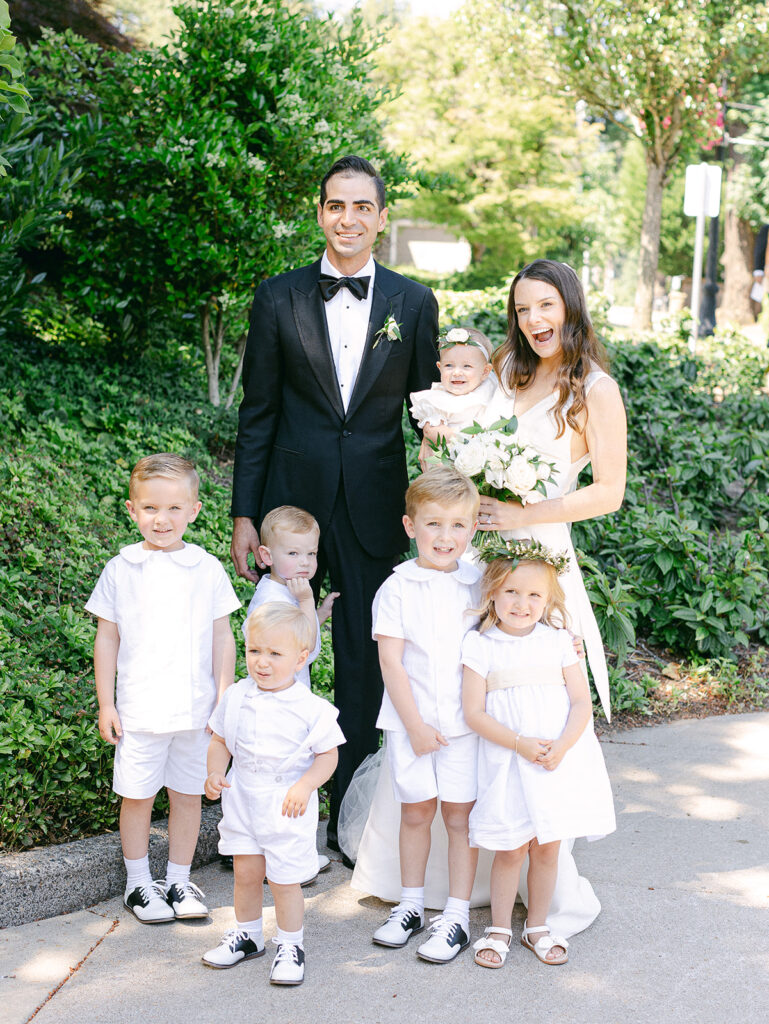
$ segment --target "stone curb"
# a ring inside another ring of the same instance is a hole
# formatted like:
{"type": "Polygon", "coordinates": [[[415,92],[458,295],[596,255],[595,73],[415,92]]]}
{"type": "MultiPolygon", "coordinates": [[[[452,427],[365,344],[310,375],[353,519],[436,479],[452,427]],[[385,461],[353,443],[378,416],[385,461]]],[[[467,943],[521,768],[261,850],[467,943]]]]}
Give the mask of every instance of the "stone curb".
{"type": "MultiPolygon", "coordinates": [[[[19,925],[84,909],[124,893],[125,871],[118,831],[99,836],[15,854],[0,854],[0,928],[19,925]]],[[[200,833],[192,867],[199,867],[213,861],[217,855],[218,834],[217,825],[221,815],[220,805],[203,808],[200,833]]],[[[166,819],[152,822],[149,855],[153,878],[162,878],[165,872],[168,851],[167,824],[166,819]]]]}

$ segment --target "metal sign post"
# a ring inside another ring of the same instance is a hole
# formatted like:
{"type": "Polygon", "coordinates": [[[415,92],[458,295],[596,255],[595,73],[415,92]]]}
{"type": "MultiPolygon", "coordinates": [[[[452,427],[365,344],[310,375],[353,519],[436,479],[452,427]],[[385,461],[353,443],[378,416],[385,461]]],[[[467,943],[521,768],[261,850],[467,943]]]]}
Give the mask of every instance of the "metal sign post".
{"type": "Polygon", "coordinates": [[[701,163],[687,166],[685,184],[684,215],[696,217],[694,258],[693,263],[691,304],[692,328],[689,344],[690,351],[695,354],[700,322],[700,304],[705,217],[717,217],[720,211],[721,167],[717,165],[701,163]]]}

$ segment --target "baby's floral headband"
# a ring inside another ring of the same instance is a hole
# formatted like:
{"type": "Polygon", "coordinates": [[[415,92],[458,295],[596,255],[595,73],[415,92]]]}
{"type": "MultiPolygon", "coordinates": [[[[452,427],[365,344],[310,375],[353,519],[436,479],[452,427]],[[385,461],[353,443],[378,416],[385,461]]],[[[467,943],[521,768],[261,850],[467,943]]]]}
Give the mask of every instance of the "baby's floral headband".
{"type": "Polygon", "coordinates": [[[459,345],[466,345],[476,347],[482,350],[487,357],[491,357],[491,343],[484,344],[480,341],[474,339],[466,328],[458,327],[453,327],[438,336],[437,342],[439,351],[459,345]]]}
{"type": "Polygon", "coordinates": [[[569,569],[569,556],[565,551],[559,552],[554,552],[538,541],[528,539],[503,541],[482,547],[478,555],[481,561],[489,563],[499,559],[503,559],[511,562],[511,571],[522,561],[542,561],[552,566],[559,577],[569,569]]]}

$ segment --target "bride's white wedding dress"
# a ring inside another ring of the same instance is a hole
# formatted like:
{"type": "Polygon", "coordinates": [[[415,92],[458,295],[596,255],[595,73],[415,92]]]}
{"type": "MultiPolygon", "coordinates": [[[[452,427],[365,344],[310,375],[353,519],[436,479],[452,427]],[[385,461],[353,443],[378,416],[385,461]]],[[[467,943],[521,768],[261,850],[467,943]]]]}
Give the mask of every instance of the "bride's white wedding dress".
{"type": "MultiPolygon", "coordinates": [[[[398,902],[401,888],[398,849],[400,809],[394,798],[387,759],[382,758],[371,808],[357,853],[356,867],[351,882],[353,888],[389,901],[398,902]]],[[[571,542],[569,523],[552,523],[504,533],[505,537],[531,537],[558,551],[566,551],[570,557],[570,570],[559,578],[565,594],[571,632],[583,637],[593,679],[607,716],[609,712],[608,674],[602,642],[571,542]]],[[[567,423],[561,437],[556,437],[557,427],[551,411],[555,402],[554,393],[517,416],[519,435],[555,463],[555,482],[548,485],[548,498],[558,497],[575,489],[579,473],[590,461],[589,453],[575,463],[571,463],[571,443],[573,432],[567,423]]],[[[579,875],[571,850],[573,843],[561,842],[557,882],[547,921],[552,933],[567,938],[588,927],[600,911],[600,904],[588,880],[579,875]]],[[[442,909],[448,896],[447,839],[438,808],[432,830],[432,843],[425,884],[425,906],[442,909]]],[[[489,875],[493,852],[481,850],[471,904],[479,907],[489,903],[489,875]]],[[[586,393],[607,373],[596,369],[587,376],[586,393]]],[[[523,866],[520,889],[521,898],[527,903],[526,870],[523,866]]],[[[340,840],[344,831],[340,820],[340,840]]]]}

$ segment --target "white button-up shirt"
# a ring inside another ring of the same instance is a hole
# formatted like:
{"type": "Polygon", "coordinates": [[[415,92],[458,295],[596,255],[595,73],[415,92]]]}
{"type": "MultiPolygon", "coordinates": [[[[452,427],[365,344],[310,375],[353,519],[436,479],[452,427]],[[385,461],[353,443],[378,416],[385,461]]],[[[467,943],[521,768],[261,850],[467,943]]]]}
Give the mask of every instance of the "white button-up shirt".
{"type": "MultiPolygon", "coordinates": [[[[236,770],[264,777],[265,781],[283,782],[301,777],[312,764],[316,754],[326,752],[346,741],[337,723],[338,711],[333,705],[298,683],[279,691],[263,691],[248,677],[236,685],[246,688],[238,715],[232,754],[236,770]],[[295,760],[291,757],[305,742],[312,731],[317,731],[311,747],[295,760]],[[289,762],[285,780],[279,772],[289,762]]],[[[208,721],[211,729],[229,743],[233,740],[225,734],[228,701],[235,695],[236,687],[229,687],[208,721]]]]}
{"type": "Polygon", "coordinates": [[[237,610],[241,605],[220,562],[197,545],[189,544],[173,552],[147,550],[141,542],[125,547],[107,563],[86,605],[86,611],[117,625],[120,640],[117,659],[117,709],[124,729],[159,733],[204,728],[216,700],[216,684],[213,672],[213,621],[237,610]]]}
{"type": "Polygon", "coordinates": [[[348,276],[357,277],[370,276],[367,298],[359,300],[346,287],[342,287],[329,301],[324,303],[331,350],[344,408],[347,410],[357,377],[365,348],[371,310],[375,272],[375,263],[372,256],[364,267],[352,275],[344,275],[331,263],[325,251],[321,261],[321,272],[335,277],[348,276]]]}
{"type": "MultiPolygon", "coordinates": [[[[420,715],[424,722],[436,728],[446,737],[464,735],[470,732],[462,712],[462,643],[465,633],[477,624],[478,615],[466,614],[469,609],[477,608],[480,600],[480,570],[473,564],[460,560],[457,569],[451,573],[419,567],[414,559],[396,566],[393,573],[378,590],[372,606],[373,637],[387,636],[405,640],[403,662],[420,715]]],[[[378,728],[403,732],[405,728],[386,690],[376,724],[378,728]]]]}

